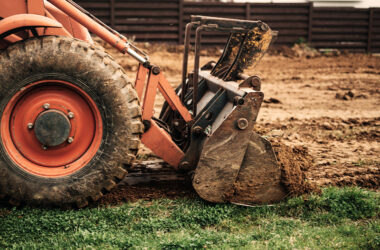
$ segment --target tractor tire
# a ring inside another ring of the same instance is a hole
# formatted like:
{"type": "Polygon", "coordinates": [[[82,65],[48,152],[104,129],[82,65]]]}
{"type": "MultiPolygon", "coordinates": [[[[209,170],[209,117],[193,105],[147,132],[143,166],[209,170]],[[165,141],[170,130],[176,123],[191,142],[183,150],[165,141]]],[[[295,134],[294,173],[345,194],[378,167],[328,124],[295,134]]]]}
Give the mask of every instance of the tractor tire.
{"type": "Polygon", "coordinates": [[[124,169],[134,161],[140,144],[140,138],[143,131],[139,101],[135,91],[122,68],[103,50],[83,41],[67,37],[47,36],[39,38],[34,38],[17,43],[0,52],[0,199],[6,200],[12,205],[26,204],[39,206],[68,207],[76,206],[83,207],[90,201],[95,201],[115,186],[128,172],[124,169]]]}

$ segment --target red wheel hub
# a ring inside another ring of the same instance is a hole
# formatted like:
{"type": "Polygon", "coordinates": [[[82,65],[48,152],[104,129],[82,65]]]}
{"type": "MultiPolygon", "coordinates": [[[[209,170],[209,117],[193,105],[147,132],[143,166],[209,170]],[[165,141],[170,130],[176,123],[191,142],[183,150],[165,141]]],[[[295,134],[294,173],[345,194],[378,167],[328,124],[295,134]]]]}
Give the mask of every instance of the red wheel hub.
{"type": "Polygon", "coordinates": [[[101,143],[103,129],[101,115],[95,103],[89,95],[77,86],[68,82],[59,80],[43,80],[29,85],[15,94],[5,107],[1,121],[1,138],[5,149],[9,156],[19,167],[32,174],[47,177],[62,177],[73,173],[86,166],[95,155],[101,143]]]}

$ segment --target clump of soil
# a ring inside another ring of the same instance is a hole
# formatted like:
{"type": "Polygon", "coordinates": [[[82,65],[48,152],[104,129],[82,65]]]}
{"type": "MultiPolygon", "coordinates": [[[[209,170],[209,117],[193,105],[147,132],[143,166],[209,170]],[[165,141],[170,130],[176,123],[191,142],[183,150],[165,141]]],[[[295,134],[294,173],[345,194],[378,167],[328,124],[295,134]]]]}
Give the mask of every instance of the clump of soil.
{"type": "Polygon", "coordinates": [[[307,193],[320,193],[321,191],[319,187],[314,184],[312,184],[306,180],[306,172],[312,167],[313,163],[313,158],[308,152],[307,148],[299,146],[291,147],[284,144],[279,141],[272,141],[272,145],[276,155],[278,161],[281,167],[282,177],[281,175],[283,185],[284,185],[291,196],[298,196],[307,193]]]}

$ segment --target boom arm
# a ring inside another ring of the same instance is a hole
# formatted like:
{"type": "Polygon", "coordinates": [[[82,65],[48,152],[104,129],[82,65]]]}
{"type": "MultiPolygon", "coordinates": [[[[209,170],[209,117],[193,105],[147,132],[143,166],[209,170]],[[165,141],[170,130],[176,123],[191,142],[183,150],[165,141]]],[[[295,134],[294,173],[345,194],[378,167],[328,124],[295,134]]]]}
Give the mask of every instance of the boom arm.
{"type": "Polygon", "coordinates": [[[172,166],[177,167],[184,156],[184,152],[173,141],[169,133],[163,129],[152,119],[154,102],[157,89],[162,93],[167,103],[169,103],[172,110],[177,111],[186,122],[192,121],[192,116],[183,104],[163,75],[159,67],[151,65],[147,55],[127,41],[126,37],[109,27],[78,5],[70,0],[48,0],[52,4],[95,34],[124,54],[127,53],[136,59],[140,64],[135,85],[137,91],[142,105],[143,112],[142,116],[145,127],[145,132],[142,137],[142,142],[153,151],[156,155],[160,157],[172,166]],[[142,93],[145,85],[145,79],[148,77],[145,94],[142,93]]]}

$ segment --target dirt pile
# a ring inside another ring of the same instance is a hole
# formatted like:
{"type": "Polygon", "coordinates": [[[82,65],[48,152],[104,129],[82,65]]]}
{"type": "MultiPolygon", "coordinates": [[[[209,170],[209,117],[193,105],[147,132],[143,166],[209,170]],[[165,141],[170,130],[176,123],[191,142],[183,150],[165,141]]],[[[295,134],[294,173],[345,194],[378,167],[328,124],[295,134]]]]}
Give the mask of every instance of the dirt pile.
{"type": "Polygon", "coordinates": [[[287,146],[279,141],[277,140],[271,142],[274,150],[282,172],[282,184],[284,185],[291,196],[296,196],[301,195],[307,193],[318,193],[321,191],[317,185],[311,183],[306,180],[306,172],[312,167],[313,163],[313,158],[308,152],[307,148],[299,146],[293,147],[287,146]]]}

